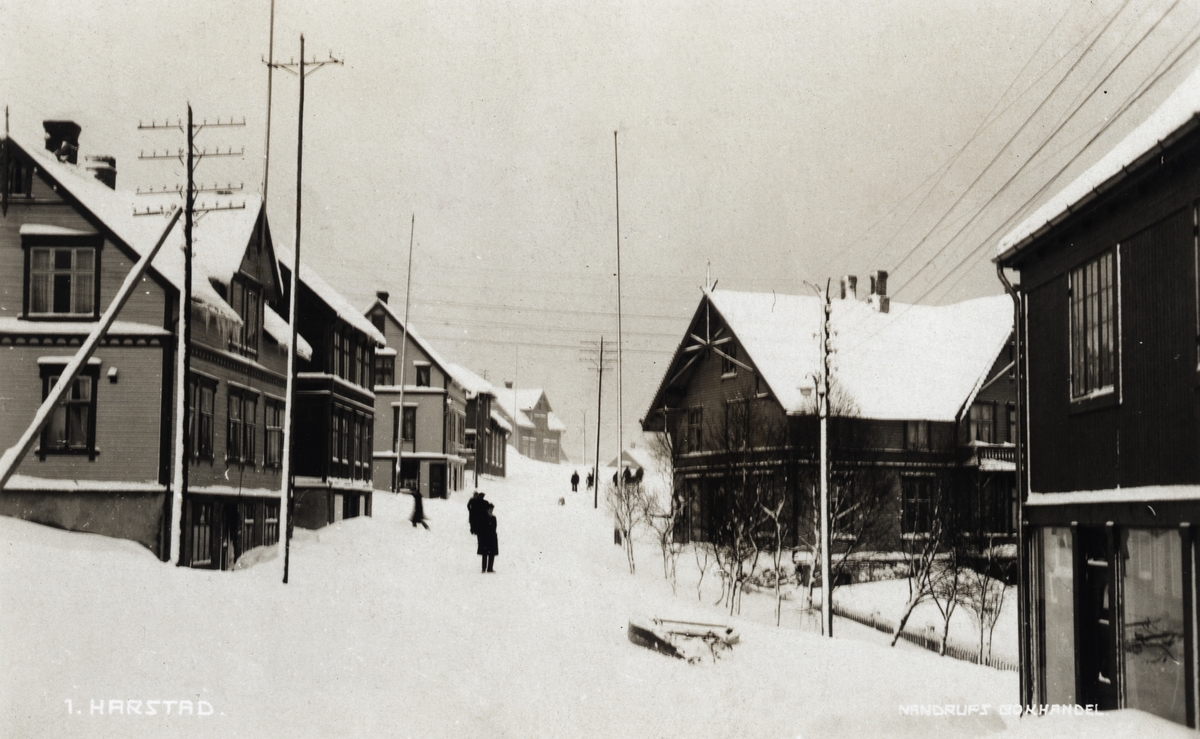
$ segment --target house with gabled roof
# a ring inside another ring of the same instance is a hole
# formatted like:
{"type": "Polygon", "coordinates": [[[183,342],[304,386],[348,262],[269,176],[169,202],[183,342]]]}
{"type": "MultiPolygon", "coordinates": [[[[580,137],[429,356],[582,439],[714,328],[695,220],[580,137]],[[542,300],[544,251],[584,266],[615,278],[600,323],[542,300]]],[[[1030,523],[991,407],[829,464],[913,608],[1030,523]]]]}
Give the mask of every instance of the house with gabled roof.
{"type": "Polygon", "coordinates": [[[449,362],[409,323],[406,328],[403,319],[389,307],[387,293],[381,291],[364,316],[388,341],[387,351],[377,355],[375,376],[376,418],[373,458],[377,476],[391,481],[391,490],[416,490],[424,497],[444,498],[466,487],[468,408],[468,401],[481,390],[476,376],[462,372],[458,365],[449,362]]]}
{"type": "Polygon", "coordinates": [[[447,369],[452,376],[457,377],[465,389],[467,398],[466,421],[466,443],[463,453],[466,459],[466,471],[474,474],[477,481],[479,473],[502,477],[506,475],[507,441],[513,429],[494,408],[496,391],[489,381],[461,365],[450,363],[447,369]]]}
{"type": "Polygon", "coordinates": [[[1200,710],[1196,604],[1197,522],[1200,518],[1200,298],[1200,168],[1200,73],[1196,71],[1111,150],[1082,152],[1096,161],[998,242],[998,267],[1018,273],[1010,288],[1020,312],[1021,471],[1022,521],[1020,552],[1021,701],[1026,704],[1090,704],[1102,710],[1134,708],[1195,728],[1200,710]]]}
{"type": "MultiPolygon", "coordinates": [[[[0,495],[0,513],[64,528],[132,539],[166,560],[178,535],[180,565],[230,569],[246,551],[277,542],[281,492],[282,408],[290,331],[277,311],[284,294],[262,205],[250,198],[244,208],[210,214],[195,226],[188,376],[184,388],[187,488],[180,492],[179,531],[172,534],[179,305],[184,280],[183,229],[177,224],[89,364],[0,495]]],[[[47,121],[44,150],[28,144],[36,136],[11,136],[3,142],[3,215],[0,219],[0,384],[0,447],[12,446],[133,265],[153,245],[163,228],[162,218],[135,216],[133,194],[115,190],[115,163],[108,158],[96,176],[78,163],[78,125],[47,121]]],[[[311,355],[311,348],[300,339],[297,354],[311,355]]]]}
{"type": "Polygon", "coordinates": [[[506,383],[506,389],[497,391],[496,404],[501,417],[515,429],[508,442],[520,453],[531,459],[553,463],[567,461],[561,443],[561,435],[567,428],[554,412],[543,388],[514,389],[511,383],[506,383]]]}
{"type": "MultiPolygon", "coordinates": [[[[843,278],[840,296],[831,299],[830,426],[831,485],[836,499],[840,488],[847,510],[834,509],[844,538],[864,537],[870,524],[875,548],[896,549],[901,541],[928,535],[933,491],[962,487],[973,524],[981,535],[1006,541],[1014,531],[1012,419],[1015,415],[1008,364],[1013,322],[1011,304],[1004,295],[940,307],[892,303],[886,293],[886,273],[875,273],[867,300],[857,299],[856,278],[843,278]],[[855,532],[849,522],[863,510],[849,499],[854,477],[868,474],[881,492],[873,518],[855,532]]],[[[825,316],[822,300],[815,296],[706,290],[641,422],[644,431],[666,434],[672,453],[680,539],[708,541],[727,512],[730,474],[780,489],[790,545],[813,528],[819,450],[816,381],[821,369],[819,334],[825,316]]]]}

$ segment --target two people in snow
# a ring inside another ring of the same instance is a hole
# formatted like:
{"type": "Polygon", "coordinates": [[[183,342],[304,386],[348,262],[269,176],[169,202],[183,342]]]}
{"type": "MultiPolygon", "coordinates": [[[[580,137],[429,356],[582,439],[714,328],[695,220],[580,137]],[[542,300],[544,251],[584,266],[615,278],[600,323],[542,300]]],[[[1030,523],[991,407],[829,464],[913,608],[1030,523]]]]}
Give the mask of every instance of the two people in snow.
{"type": "Polygon", "coordinates": [[[493,572],[494,558],[498,553],[497,521],[493,511],[495,506],[484,498],[484,493],[476,491],[468,503],[469,522],[471,533],[477,536],[477,554],[481,556],[481,570],[484,574],[493,572]]]}

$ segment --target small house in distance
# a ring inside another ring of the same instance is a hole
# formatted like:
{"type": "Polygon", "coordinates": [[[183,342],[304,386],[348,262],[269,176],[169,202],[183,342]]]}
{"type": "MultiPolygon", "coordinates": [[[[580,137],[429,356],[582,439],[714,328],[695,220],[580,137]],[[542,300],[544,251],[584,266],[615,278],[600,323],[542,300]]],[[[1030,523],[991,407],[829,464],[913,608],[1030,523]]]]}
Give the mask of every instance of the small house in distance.
{"type": "Polygon", "coordinates": [[[508,440],[519,453],[528,458],[551,463],[559,463],[565,459],[561,446],[561,435],[567,429],[554,412],[543,388],[513,389],[511,382],[505,382],[505,389],[496,391],[495,399],[496,407],[502,418],[515,429],[508,440]]]}

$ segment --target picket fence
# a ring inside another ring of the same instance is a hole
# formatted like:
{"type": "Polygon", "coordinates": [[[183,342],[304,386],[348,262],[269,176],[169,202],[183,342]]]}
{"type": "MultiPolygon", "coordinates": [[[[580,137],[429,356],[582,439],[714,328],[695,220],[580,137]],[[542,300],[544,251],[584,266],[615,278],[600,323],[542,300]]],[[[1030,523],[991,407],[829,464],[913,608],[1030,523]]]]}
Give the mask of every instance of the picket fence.
{"type": "MultiPolygon", "coordinates": [[[[874,614],[863,614],[834,603],[834,614],[851,620],[890,635],[894,633],[895,625],[883,619],[877,619],[874,614]]],[[[940,641],[925,635],[905,631],[900,634],[902,639],[936,653],[940,650],[940,641]]],[[[967,648],[948,643],[946,649],[946,655],[966,662],[979,663],[979,650],[967,648]]],[[[1018,671],[1018,666],[1006,660],[993,657],[984,661],[984,665],[1005,671],[1018,671]]]]}

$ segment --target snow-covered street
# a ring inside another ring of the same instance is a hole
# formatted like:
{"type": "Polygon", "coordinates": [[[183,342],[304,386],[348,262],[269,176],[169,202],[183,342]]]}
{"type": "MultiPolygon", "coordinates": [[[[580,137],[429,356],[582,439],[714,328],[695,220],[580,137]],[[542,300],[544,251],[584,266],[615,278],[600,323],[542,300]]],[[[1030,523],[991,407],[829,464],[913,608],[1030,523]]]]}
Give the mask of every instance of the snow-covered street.
{"type": "MultiPolygon", "coordinates": [[[[373,518],[356,518],[314,533],[299,531],[293,545],[290,585],[281,585],[274,560],[232,573],[169,568],[135,544],[0,518],[2,612],[0,718],[8,736],[246,736],[685,737],[980,736],[1006,728],[998,706],[1016,702],[1016,676],[901,646],[893,649],[846,635],[830,642],[795,628],[778,628],[748,616],[734,619],[742,642],[720,661],[689,665],[632,645],[626,638],[627,619],[644,613],[712,621],[723,613],[682,584],[676,596],[662,577],[657,551],[642,545],[637,576],[629,575],[622,550],[612,544],[611,517],[592,508],[590,494],[569,492],[569,469],[511,456],[509,480],[483,479],[480,486],[496,505],[500,550],[494,575],[482,575],[467,522],[466,495],[426,502],[431,531],[409,525],[410,499],[378,494],[373,518]],[[901,706],[991,706],[989,716],[904,716],[901,706]]],[[[1022,733],[1057,725],[1021,721],[1022,733]]],[[[1081,729],[1100,719],[1090,716],[1069,724],[1081,729]]]]}

